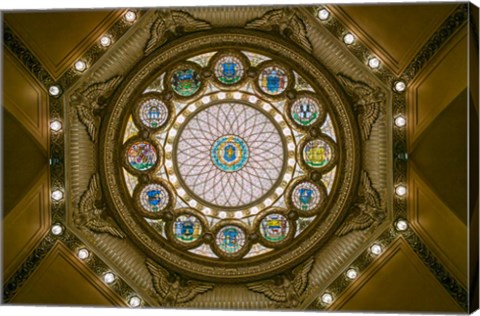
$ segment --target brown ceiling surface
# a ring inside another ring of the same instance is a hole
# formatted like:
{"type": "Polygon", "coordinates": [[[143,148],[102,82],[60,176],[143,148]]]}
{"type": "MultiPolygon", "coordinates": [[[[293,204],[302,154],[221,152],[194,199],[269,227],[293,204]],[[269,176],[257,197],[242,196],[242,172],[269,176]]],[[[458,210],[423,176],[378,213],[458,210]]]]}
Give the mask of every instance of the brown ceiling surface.
{"type": "Polygon", "coordinates": [[[332,7],[343,16],[340,18],[349,25],[352,25],[350,31],[352,32],[363,41],[366,41],[373,50],[395,73],[400,74],[427,40],[456,7],[456,4],[437,4],[433,5],[421,4],[408,5],[402,4],[391,4],[387,5],[344,5],[332,7]]]}
{"type": "Polygon", "coordinates": [[[17,294],[12,301],[14,303],[44,305],[51,305],[116,306],[125,306],[124,301],[104,284],[100,280],[100,279],[81,262],[75,256],[71,251],[60,243],[57,243],[50,252],[35,272],[17,294]]]}
{"type": "Polygon", "coordinates": [[[3,114],[3,143],[8,152],[4,153],[3,176],[3,216],[6,217],[10,211],[14,208],[24,195],[32,186],[34,179],[37,179],[42,172],[46,172],[48,161],[46,154],[38,145],[27,131],[21,124],[11,113],[4,109],[3,114]]]}
{"type": "Polygon", "coordinates": [[[465,90],[446,107],[426,129],[419,140],[415,149],[410,155],[412,161],[421,175],[436,194],[454,213],[466,226],[467,222],[467,177],[468,173],[467,166],[467,122],[468,102],[467,90],[465,90]]]}
{"type": "Polygon", "coordinates": [[[58,78],[67,68],[72,67],[74,62],[115,22],[122,12],[121,10],[109,11],[94,10],[96,11],[77,11],[73,12],[63,11],[37,12],[33,14],[28,12],[16,13],[5,13],[4,18],[7,23],[20,37],[27,46],[38,58],[44,66],[54,78],[58,78]]]}
{"type": "Polygon", "coordinates": [[[344,294],[332,308],[338,309],[343,312],[350,311],[373,311],[378,312],[385,311],[394,312],[398,311],[405,312],[411,311],[426,312],[433,312],[437,311],[458,313],[463,311],[448,294],[437,280],[431,274],[428,269],[416,256],[404,240],[399,238],[382,257],[377,259],[379,262],[366,271],[359,277],[357,284],[344,294]]]}

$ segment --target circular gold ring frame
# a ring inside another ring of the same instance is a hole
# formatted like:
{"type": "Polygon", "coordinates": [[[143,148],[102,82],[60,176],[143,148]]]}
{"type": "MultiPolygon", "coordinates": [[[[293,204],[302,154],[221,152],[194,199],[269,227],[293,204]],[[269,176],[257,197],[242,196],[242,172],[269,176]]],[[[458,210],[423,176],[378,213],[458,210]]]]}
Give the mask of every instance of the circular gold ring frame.
{"type": "Polygon", "coordinates": [[[178,248],[186,250],[195,248],[199,246],[206,241],[204,239],[205,234],[209,232],[209,227],[206,219],[203,214],[193,209],[189,208],[183,208],[175,210],[174,217],[172,221],[168,221],[165,226],[165,231],[168,239],[178,247],[178,248]],[[188,243],[180,241],[176,238],[173,232],[174,225],[176,219],[184,215],[189,215],[194,217],[199,220],[201,227],[201,233],[197,240],[188,243]]]}
{"type": "Polygon", "coordinates": [[[294,209],[297,213],[299,217],[309,217],[313,216],[318,215],[324,210],[329,198],[327,194],[327,190],[321,181],[315,182],[306,176],[297,178],[291,182],[286,192],[285,197],[287,205],[290,209],[294,209]],[[308,182],[315,186],[318,190],[320,194],[320,204],[316,208],[307,211],[297,208],[293,202],[292,194],[296,186],[303,182],[308,182]]]}
{"type": "Polygon", "coordinates": [[[253,225],[253,231],[257,233],[259,243],[266,247],[271,248],[279,248],[283,247],[291,241],[295,235],[296,229],[296,222],[288,217],[288,213],[286,209],[280,208],[271,208],[264,211],[257,216],[253,225]],[[265,238],[260,231],[261,227],[260,226],[262,222],[265,217],[272,214],[278,214],[284,217],[288,222],[289,226],[289,230],[286,235],[281,241],[275,242],[270,241],[265,238]]]}
{"type": "Polygon", "coordinates": [[[138,184],[135,188],[133,195],[134,203],[136,210],[141,216],[152,219],[160,219],[164,218],[165,213],[173,210],[175,206],[175,202],[176,196],[174,193],[174,189],[165,181],[157,179],[154,180],[147,183],[138,184]],[[155,213],[145,210],[140,201],[141,197],[140,195],[142,190],[150,184],[156,184],[162,186],[166,191],[168,195],[169,200],[166,206],[161,210],[155,213]]]}
{"type": "Polygon", "coordinates": [[[237,260],[241,258],[247,254],[252,246],[249,237],[251,233],[249,228],[242,222],[238,220],[224,220],[215,225],[212,230],[213,238],[211,245],[213,252],[220,258],[229,261],[237,260]],[[243,232],[245,240],[242,248],[238,251],[234,253],[230,254],[223,251],[219,247],[216,242],[217,236],[221,229],[228,226],[232,226],[239,229],[243,232]]]}
{"type": "Polygon", "coordinates": [[[250,66],[250,61],[241,53],[237,51],[233,50],[222,50],[218,52],[210,59],[208,67],[212,74],[214,84],[223,89],[230,90],[234,90],[238,88],[243,86],[249,78],[247,73],[250,66]],[[243,67],[243,73],[242,78],[240,78],[238,82],[231,84],[227,84],[219,80],[216,74],[215,67],[221,58],[225,57],[227,56],[231,56],[239,60],[243,67]]]}
{"type": "Polygon", "coordinates": [[[325,173],[331,170],[336,164],[338,160],[338,152],[336,143],[328,136],[324,134],[322,134],[316,137],[306,137],[301,140],[298,146],[297,155],[297,161],[301,167],[303,169],[308,172],[314,172],[325,173]],[[316,141],[314,140],[319,140],[323,141],[330,147],[331,153],[331,157],[329,161],[326,165],[319,167],[315,167],[310,165],[305,162],[304,157],[304,149],[307,144],[311,141],[316,141]]]}
{"type": "Polygon", "coordinates": [[[293,100],[289,100],[286,105],[284,109],[284,115],[286,119],[293,128],[302,132],[306,132],[312,128],[322,126],[325,120],[327,113],[326,109],[324,105],[326,102],[317,94],[311,92],[301,91],[303,92],[298,92],[296,96],[293,100]],[[314,101],[317,105],[319,109],[319,115],[317,119],[311,124],[306,126],[302,125],[295,121],[291,112],[293,104],[303,98],[308,98],[314,101]]]}
{"type": "Polygon", "coordinates": [[[162,164],[164,159],[163,158],[163,150],[157,145],[156,141],[152,138],[146,138],[146,139],[136,136],[134,136],[128,140],[123,146],[123,155],[122,164],[125,169],[132,174],[138,176],[146,174],[151,174],[156,172],[162,164]],[[145,170],[139,170],[132,167],[128,160],[128,152],[131,146],[137,142],[141,142],[150,144],[154,148],[156,152],[157,159],[153,166],[145,170]]]}
{"type": "Polygon", "coordinates": [[[268,99],[273,100],[280,100],[285,98],[289,90],[295,88],[295,78],[291,70],[286,66],[272,60],[268,60],[259,64],[257,67],[257,74],[254,79],[254,85],[256,92],[268,99]],[[262,90],[259,84],[259,78],[263,70],[267,68],[273,66],[277,67],[283,70],[286,76],[288,81],[284,91],[278,94],[274,95],[268,93],[262,90]]]}
{"type": "Polygon", "coordinates": [[[139,130],[146,129],[151,132],[155,133],[160,131],[167,130],[171,125],[175,117],[175,109],[171,102],[164,100],[164,93],[150,92],[142,95],[135,103],[135,107],[133,111],[133,119],[136,125],[139,130]],[[154,128],[146,125],[141,121],[140,115],[141,105],[145,102],[152,99],[156,99],[165,105],[168,111],[166,120],[163,124],[159,126],[154,128]]]}
{"type": "Polygon", "coordinates": [[[310,256],[326,242],[334,232],[354,198],[360,170],[360,144],[356,120],[348,99],[336,78],[332,75],[310,55],[295,47],[280,37],[258,31],[237,29],[227,30],[216,29],[184,36],[168,43],[145,58],[126,76],[112,97],[111,108],[102,120],[99,145],[99,169],[106,202],[116,220],[136,246],[148,256],[173,271],[199,279],[220,282],[246,282],[269,277],[296,266],[300,262],[310,256]],[[324,95],[327,101],[326,105],[334,126],[342,126],[336,130],[336,137],[342,145],[337,150],[337,173],[325,214],[320,221],[316,218],[308,228],[308,234],[302,234],[279,251],[272,251],[257,257],[250,257],[232,260],[203,258],[168,245],[154,232],[145,229],[145,225],[133,215],[129,207],[131,199],[123,180],[123,133],[132,105],[139,91],[143,91],[158,75],[170,69],[178,60],[178,56],[189,58],[195,55],[226,49],[239,49],[243,51],[255,52],[277,60],[290,69],[293,69],[308,81],[314,90],[324,95]]]}
{"type": "Polygon", "coordinates": [[[169,91],[175,100],[183,101],[192,100],[202,94],[206,87],[206,83],[204,78],[202,74],[203,68],[196,63],[189,61],[183,61],[176,64],[170,68],[167,72],[165,76],[164,85],[165,92],[169,91]],[[199,87],[195,92],[190,95],[186,96],[181,95],[172,88],[171,83],[174,74],[178,71],[184,69],[188,68],[193,69],[199,77],[200,83],[199,87]]]}

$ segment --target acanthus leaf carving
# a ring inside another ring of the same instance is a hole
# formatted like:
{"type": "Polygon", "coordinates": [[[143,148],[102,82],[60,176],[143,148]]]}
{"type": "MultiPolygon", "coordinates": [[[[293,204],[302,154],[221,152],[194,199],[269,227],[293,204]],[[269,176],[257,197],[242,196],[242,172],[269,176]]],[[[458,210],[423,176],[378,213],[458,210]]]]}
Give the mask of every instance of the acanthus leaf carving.
{"type": "Polygon", "coordinates": [[[340,237],[356,230],[363,230],[381,222],[385,217],[385,212],[381,207],[381,199],[379,194],[373,186],[368,173],[364,170],[361,176],[361,188],[357,200],[350,210],[350,213],[340,228],[337,230],[336,235],[340,237]]]}
{"type": "Polygon", "coordinates": [[[99,113],[106,106],[108,98],[111,94],[118,83],[122,80],[121,76],[117,75],[104,82],[96,83],[89,86],[83,90],[78,90],[71,96],[70,100],[77,112],[79,119],[86,128],[91,141],[95,143],[97,138],[97,128],[99,119],[99,113]]]}
{"type": "Polygon", "coordinates": [[[246,23],[245,28],[250,29],[256,29],[266,31],[276,31],[284,37],[289,39],[300,45],[303,49],[309,53],[312,53],[312,45],[308,37],[306,24],[303,19],[299,17],[295,11],[287,8],[288,9],[283,9],[271,10],[267,12],[261,17],[250,21],[246,23]]]}
{"type": "Polygon", "coordinates": [[[199,19],[197,19],[190,14],[186,12],[178,10],[166,11],[157,13],[157,17],[151,26],[150,31],[150,37],[146,44],[144,51],[145,55],[149,54],[158,47],[165,43],[169,37],[176,37],[186,33],[210,29],[211,25],[206,21],[199,19]]]}
{"type": "Polygon", "coordinates": [[[125,234],[120,230],[116,226],[111,219],[106,216],[105,211],[105,207],[101,200],[101,193],[99,185],[98,174],[93,174],[91,178],[87,189],[80,198],[78,205],[78,211],[74,212],[73,219],[77,227],[84,227],[94,232],[101,233],[107,233],[115,237],[121,238],[125,238],[125,234]],[[101,206],[96,206],[101,203],[101,206]]]}
{"type": "Polygon", "coordinates": [[[279,307],[289,308],[290,307],[297,307],[301,303],[302,297],[308,286],[308,276],[313,266],[314,258],[310,257],[307,261],[293,269],[290,273],[285,273],[275,278],[247,284],[247,288],[252,291],[263,294],[269,299],[277,303],[279,307]]]}
{"type": "Polygon", "coordinates": [[[357,120],[360,127],[360,133],[363,141],[369,140],[372,128],[378,118],[383,105],[385,104],[386,98],[383,92],[379,89],[374,89],[367,84],[361,81],[356,81],[341,73],[340,72],[337,76],[354,102],[354,110],[357,115],[357,120]]]}
{"type": "Polygon", "coordinates": [[[171,273],[150,259],[147,258],[146,263],[147,268],[152,276],[152,281],[157,301],[163,306],[178,306],[193,300],[199,295],[213,289],[214,284],[192,280],[188,280],[175,273],[171,273]]]}

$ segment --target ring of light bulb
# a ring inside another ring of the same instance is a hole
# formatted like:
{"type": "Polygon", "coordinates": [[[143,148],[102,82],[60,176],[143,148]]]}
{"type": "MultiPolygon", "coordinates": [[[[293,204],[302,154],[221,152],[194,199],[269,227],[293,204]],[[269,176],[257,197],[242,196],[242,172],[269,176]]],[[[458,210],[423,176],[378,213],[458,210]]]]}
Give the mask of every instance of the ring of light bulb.
{"type": "Polygon", "coordinates": [[[51,233],[56,236],[61,235],[63,232],[63,228],[60,224],[56,224],[51,227],[51,233]]]}
{"type": "Polygon", "coordinates": [[[372,57],[368,59],[368,66],[372,69],[376,69],[380,67],[380,61],[379,59],[375,57],[372,57]]]}
{"type": "Polygon", "coordinates": [[[400,115],[396,117],[394,122],[397,127],[404,127],[406,125],[406,121],[405,117],[400,115]]]}
{"type": "Polygon", "coordinates": [[[343,40],[345,44],[349,45],[354,43],[355,41],[355,36],[353,34],[349,33],[348,33],[344,35],[343,40]]]}
{"type": "Polygon", "coordinates": [[[61,91],[59,87],[60,86],[53,85],[49,87],[48,91],[51,96],[57,96],[59,95],[61,91]]]}
{"type": "Polygon", "coordinates": [[[328,19],[330,15],[329,11],[326,10],[326,9],[322,9],[318,11],[318,18],[323,21],[327,20],[328,19]]]}
{"type": "Polygon", "coordinates": [[[59,201],[63,199],[63,192],[59,190],[56,190],[51,193],[51,195],[52,199],[56,201],[59,201]]]}
{"type": "Polygon", "coordinates": [[[87,259],[90,255],[90,253],[86,248],[82,248],[77,251],[77,257],[82,260],[83,260],[87,259]]]}
{"type": "Polygon", "coordinates": [[[402,197],[406,195],[407,194],[407,190],[405,186],[403,185],[399,185],[395,188],[395,192],[397,196],[402,197]]]}
{"type": "Polygon", "coordinates": [[[395,227],[397,231],[406,231],[408,228],[408,223],[407,221],[403,219],[400,219],[395,222],[395,227]]]}
{"type": "Polygon", "coordinates": [[[86,62],[82,60],[77,60],[79,61],[75,62],[74,67],[76,71],[81,72],[85,71],[87,67],[87,66],[86,62]]]}
{"type": "Polygon", "coordinates": [[[379,244],[373,244],[370,248],[370,252],[374,255],[380,255],[383,251],[383,249],[381,245],[379,244]]]}

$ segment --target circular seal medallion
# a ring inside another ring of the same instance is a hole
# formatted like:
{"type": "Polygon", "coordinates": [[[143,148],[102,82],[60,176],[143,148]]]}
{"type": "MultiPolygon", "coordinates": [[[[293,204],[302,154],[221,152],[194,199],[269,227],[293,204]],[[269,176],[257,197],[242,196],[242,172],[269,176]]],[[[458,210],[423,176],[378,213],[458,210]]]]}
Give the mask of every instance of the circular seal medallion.
{"type": "Polygon", "coordinates": [[[248,153],[249,155],[248,147],[244,140],[237,136],[227,135],[228,136],[223,136],[217,139],[214,143],[211,150],[211,157],[214,164],[217,167],[221,170],[227,172],[235,172],[244,167],[248,160],[248,153]]]}

